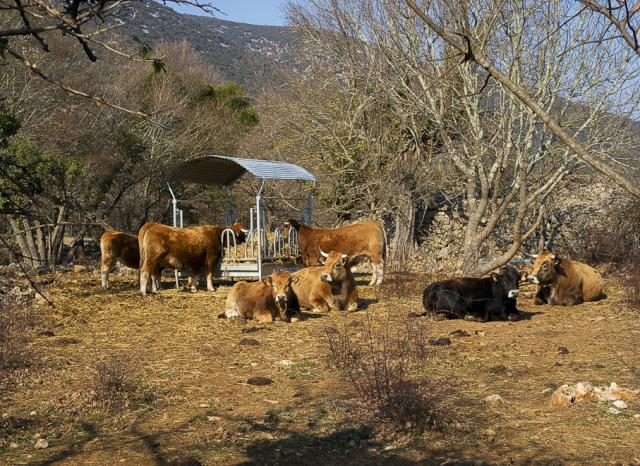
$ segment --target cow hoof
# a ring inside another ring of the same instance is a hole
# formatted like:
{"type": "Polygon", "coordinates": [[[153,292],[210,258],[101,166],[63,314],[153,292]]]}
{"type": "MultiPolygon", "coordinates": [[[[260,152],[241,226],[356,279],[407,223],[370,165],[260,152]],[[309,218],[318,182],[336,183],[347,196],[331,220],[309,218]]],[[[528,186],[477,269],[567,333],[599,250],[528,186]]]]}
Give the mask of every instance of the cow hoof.
{"type": "Polygon", "coordinates": [[[232,318],[239,317],[240,315],[238,311],[234,310],[227,310],[229,311],[225,311],[224,315],[228,318],[232,318]]]}
{"type": "Polygon", "coordinates": [[[514,322],[519,320],[519,314],[512,313],[508,315],[507,318],[508,321],[514,322]]]}
{"type": "Polygon", "coordinates": [[[290,320],[291,324],[292,323],[300,322],[301,320],[301,318],[297,317],[292,317],[290,320]]]}
{"type": "Polygon", "coordinates": [[[539,298],[535,298],[534,303],[536,305],[542,305],[547,303],[543,300],[539,298]]]}

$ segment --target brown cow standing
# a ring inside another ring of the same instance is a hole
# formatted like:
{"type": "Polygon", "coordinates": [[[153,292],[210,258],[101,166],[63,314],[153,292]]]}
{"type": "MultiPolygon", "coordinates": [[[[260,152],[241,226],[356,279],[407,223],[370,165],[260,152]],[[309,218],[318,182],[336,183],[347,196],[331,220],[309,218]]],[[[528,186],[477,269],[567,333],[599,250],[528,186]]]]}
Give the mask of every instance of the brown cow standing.
{"type": "Polygon", "coordinates": [[[285,226],[290,226],[298,232],[298,244],[305,266],[315,266],[320,264],[320,250],[327,251],[336,251],[352,257],[359,255],[367,257],[372,264],[373,274],[369,286],[382,284],[384,269],[383,255],[385,246],[384,233],[381,226],[375,221],[363,222],[332,229],[313,228],[291,219],[285,222],[285,226]]]}
{"type": "Polygon", "coordinates": [[[550,251],[544,251],[536,257],[531,274],[527,277],[528,281],[538,285],[535,300],[536,305],[547,303],[565,306],[580,304],[586,302],[599,300],[607,297],[602,276],[597,270],[583,263],[558,257],[550,251]]]}
{"type": "MultiPolygon", "coordinates": [[[[197,288],[200,274],[204,272],[207,279],[207,289],[213,292],[213,273],[215,266],[221,255],[223,247],[221,240],[221,234],[227,227],[205,225],[187,228],[172,227],[156,223],[149,226],[145,225],[141,230],[140,247],[140,291],[146,296],[148,280],[153,274],[158,278],[161,270],[165,268],[182,269],[189,268],[193,271],[192,286],[194,292],[197,288]]],[[[229,227],[235,232],[238,243],[244,241],[246,232],[239,223],[229,227]]]]}
{"type": "Polygon", "coordinates": [[[138,269],[140,258],[139,253],[138,240],[136,236],[116,231],[107,231],[102,235],[100,240],[101,258],[101,282],[102,286],[106,291],[109,287],[109,274],[118,261],[128,267],[138,269]]]}
{"type": "Polygon", "coordinates": [[[252,283],[248,282],[239,282],[234,285],[227,298],[225,312],[218,317],[239,317],[247,319],[254,319],[260,322],[272,322],[278,319],[287,322],[300,320],[301,316],[297,299],[293,292],[292,285],[297,279],[288,272],[275,272],[261,281],[252,283]]]}
{"type": "Polygon", "coordinates": [[[310,308],[316,311],[327,312],[331,309],[355,311],[358,305],[358,295],[354,277],[351,271],[352,264],[346,254],[333,251],[328,254],[320,251],[325,260],[324,265],[304,268],[293,274],[298,280],[293,283],[293,289],[298,299],[300,307],[310,308]]]}

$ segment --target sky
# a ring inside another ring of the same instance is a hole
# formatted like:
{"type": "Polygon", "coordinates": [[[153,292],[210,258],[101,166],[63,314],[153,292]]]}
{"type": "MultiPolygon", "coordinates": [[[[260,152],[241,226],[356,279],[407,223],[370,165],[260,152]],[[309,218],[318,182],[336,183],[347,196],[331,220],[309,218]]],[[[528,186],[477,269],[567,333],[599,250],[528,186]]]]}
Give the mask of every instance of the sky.
{"type": "MultiPolygon", "coordinates": [[[[241,22],[258,25],[284,25],[286,21],[283,9],[286,0],[202,0],[221,10],[225,14],[219,13],[213,15],[220,19],[237,22],[241,22]]],[[[187,6],[178,6],[167,4],[179,12],[193,14],[202,14],[202,11],[196,8],[187,6]]]]}

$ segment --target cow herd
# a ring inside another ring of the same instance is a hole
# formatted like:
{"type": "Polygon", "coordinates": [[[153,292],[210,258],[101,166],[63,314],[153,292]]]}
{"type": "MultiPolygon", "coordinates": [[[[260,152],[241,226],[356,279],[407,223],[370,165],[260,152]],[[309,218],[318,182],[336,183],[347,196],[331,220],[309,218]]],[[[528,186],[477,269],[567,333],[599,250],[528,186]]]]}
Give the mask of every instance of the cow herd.
{"type": "MultiPolygon", "coordinates": [[[[383,281],[385,246],[384,231],[377,222],[362,222],[334,229],[314,228],[289,219],[283,227],[297,230],[298,246],[304,267],[295,272],[279,271],[257,282],[237,282],[230,290],[224,311],[218,316],[227,318],[238,317],[266,322],[278,320],[293,322],[301,319],[301,307],[318,312],[327,312],[331,310],[352,311],[358,309],[358,291],[352,270],[361,262],[370,262],[373,272],[370,285],[380,285],[383,281]]],[[[484,322],[491,320],[518,320],[517,300],[520,282],[536,283],[535,304],[574,305],[606,298],[603,278],[599,272],[586,264],[560,257],[546,250],[536,257],[532,266],[518,270],[510,265],[484,278],[460,277],[428,284],[423,293],[423,315],[441,318],[456,318],[484,322]]],[[[176,228],[152,222],[144,225],[136,236],[114,231],[104,232],[100,242],[102,256],[101,281],[104,288],[109,289],[109,273],[117,262],[133,268],[139,268],[138,283],[142,295],[160,290],[160,277],[163,269],[189,269],[194,273],[189,285],[196,292],[200,276],[205,275],[208,290],[213,291],[213,271],[223,252],[222,233],[227,228],[233,230],[238,244],[245,241],[247,231],[239,223],[227,227],[206,225],[187,228],[176,228]]]]}

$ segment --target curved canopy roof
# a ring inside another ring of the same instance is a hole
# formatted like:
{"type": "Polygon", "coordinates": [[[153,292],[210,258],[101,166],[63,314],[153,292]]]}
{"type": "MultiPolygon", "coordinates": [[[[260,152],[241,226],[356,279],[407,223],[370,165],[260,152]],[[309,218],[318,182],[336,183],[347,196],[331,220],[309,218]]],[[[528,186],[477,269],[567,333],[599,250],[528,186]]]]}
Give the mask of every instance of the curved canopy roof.
{"type": "Polygon", "coordinates": [[[316,182],[315,177],[308,171],[296,165],[283,162],[212,155],[181,163],[175,168],[170,176],[171,181],[183,181],[226,186],[231,184],[247,172],[262,180],[296,180],[316,182]]]}

